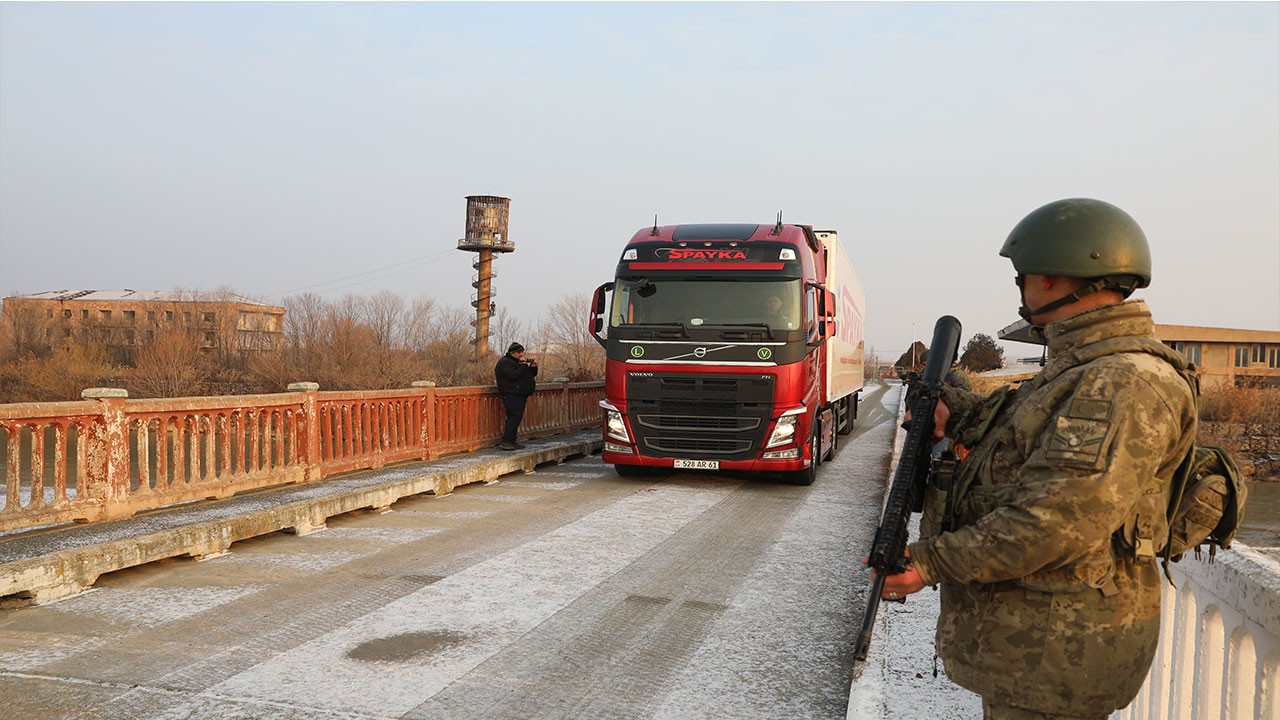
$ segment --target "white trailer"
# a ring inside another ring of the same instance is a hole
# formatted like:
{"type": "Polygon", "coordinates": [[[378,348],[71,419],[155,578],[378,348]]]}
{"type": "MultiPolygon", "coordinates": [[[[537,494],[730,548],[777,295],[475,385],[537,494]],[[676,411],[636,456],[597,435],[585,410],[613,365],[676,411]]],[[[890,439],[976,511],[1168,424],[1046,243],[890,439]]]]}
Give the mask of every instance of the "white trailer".
{"type": "Polygon", "coordinates": [[[844,435],[851,431],[857,412],[858,396],[864,385],[865,323],[866,296],[858,277],[835,231],[814,231],[824,246],[827,257],[826,288],[834,294],[836,306],[836,332],[825,344],[827,356],[825,386],[826,402],[835,408],[837,416],[836,428],[844,435]]]}

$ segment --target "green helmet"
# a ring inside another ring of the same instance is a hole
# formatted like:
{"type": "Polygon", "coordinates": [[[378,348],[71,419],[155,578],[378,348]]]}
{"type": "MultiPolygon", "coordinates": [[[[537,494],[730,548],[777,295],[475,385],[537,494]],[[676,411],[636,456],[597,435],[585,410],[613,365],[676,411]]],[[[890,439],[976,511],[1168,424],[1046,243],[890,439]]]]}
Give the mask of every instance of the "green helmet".
{"type": "Polygon", "coordinates": [[[1017,272],[1080,278],[1108,278],[1105,287],[1122,291],[1126,296],[1134,289],[1148,286],[1151,278],[1151,255],[1145,235],[1134,219],[1116,206],[1094,199],[1075,198],[1060,200],[1044,205],[1028,215],[1011,231],[999,254],[1011,259],[1017,272]]]}

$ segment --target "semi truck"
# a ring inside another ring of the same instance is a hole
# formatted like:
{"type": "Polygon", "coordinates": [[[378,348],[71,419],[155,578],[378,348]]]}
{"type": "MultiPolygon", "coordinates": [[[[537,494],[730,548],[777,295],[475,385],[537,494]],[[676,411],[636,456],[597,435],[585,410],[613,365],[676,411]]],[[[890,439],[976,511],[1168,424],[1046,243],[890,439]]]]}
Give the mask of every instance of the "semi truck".
{"type": "Polygon", "coordinates": [[[625,477],[672,470],[720,470],[771,473],[792,484],[811,485],[821,462],[833,456],[839,437],[852,431],[863,381],[865,294],[836,231],[779,222],[772,224],[687,224],[646,227],[635,233],[622,252],[613,280],[595,289],[588,323],[593,336],[606,350],[603,459],[625,477]]]}

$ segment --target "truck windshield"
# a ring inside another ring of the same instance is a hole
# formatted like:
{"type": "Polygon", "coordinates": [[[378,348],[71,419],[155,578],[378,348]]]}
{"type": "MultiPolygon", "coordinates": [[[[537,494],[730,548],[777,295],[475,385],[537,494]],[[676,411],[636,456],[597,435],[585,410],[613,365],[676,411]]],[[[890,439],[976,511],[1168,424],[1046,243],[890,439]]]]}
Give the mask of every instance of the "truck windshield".
{"type": "Polygon", "coordinates": [[[801,281],[797,279],[765,280],[719,280],[666,278],[644,279],[617,280],[611,317],[611,327],[624,327],[629,325],[682,324],[690,327],[728,325],[751,325],[766,324],[773,329],[792,330],[801,328],[801,281]]]}

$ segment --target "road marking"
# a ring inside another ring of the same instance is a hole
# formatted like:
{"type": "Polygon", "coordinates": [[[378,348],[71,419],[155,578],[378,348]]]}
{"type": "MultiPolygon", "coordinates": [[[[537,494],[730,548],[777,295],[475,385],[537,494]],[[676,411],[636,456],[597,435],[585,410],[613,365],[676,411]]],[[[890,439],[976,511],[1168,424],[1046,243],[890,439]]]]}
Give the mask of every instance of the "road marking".
{"type": "MultiPolygon", "coordinates": [[[[658,485],[636,493],[532,541],[408,595],[337,630],[259,664],[201,693],[202,698],[234,698],[242,702],[276,702],[343,711],[357,706],[366,713],[397,716],[411,710],[670,537],[738,487],[736,483],[686,488],[658,485]],[[370,647],[396,648],[385,660],[371,659],[370,647]]],[[[164,717],[185,717],[200,699],[172,708],[164,717]]]]}

